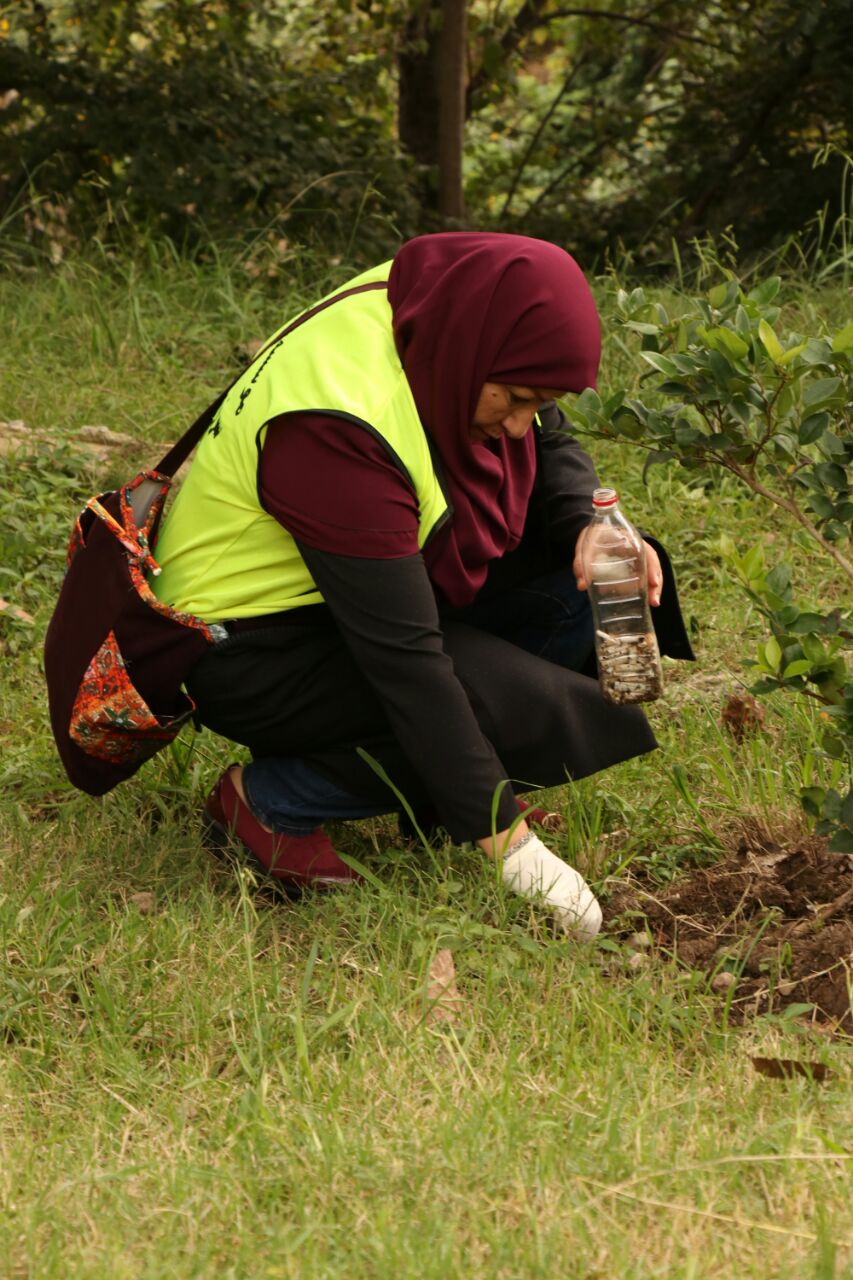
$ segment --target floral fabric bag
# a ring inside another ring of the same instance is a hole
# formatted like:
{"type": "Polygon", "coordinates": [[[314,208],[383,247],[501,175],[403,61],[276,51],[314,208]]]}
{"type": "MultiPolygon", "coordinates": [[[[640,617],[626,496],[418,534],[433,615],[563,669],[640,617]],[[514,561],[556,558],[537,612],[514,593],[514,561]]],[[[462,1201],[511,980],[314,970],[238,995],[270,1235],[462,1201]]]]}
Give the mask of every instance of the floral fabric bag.
{"type": "Polygon", "coordinates": [[[45,639],[44,662],[52,729],[62,761],[72,785],[92,795],[103,794],[136,772],[142,763],[175,738],[194,711],[194,705],[181,686],[191,667],[216,638],[218,628],[174,609],[155,598],[145,574],[158,569],[152,551],[172,477],[214,418],[224,395],[208,408],[152,471],[143,471],[120,489],[91,498],[75,523],[68,549],[66,573],[45,639]]]}

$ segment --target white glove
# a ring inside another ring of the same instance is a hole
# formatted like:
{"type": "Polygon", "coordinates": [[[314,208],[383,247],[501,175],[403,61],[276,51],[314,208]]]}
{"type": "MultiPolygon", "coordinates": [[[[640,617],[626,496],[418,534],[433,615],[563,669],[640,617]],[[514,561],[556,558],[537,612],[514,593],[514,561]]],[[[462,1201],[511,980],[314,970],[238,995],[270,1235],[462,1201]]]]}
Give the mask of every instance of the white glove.
{"type": "Polygon", "coordinates": [[[503,862],[502,877],[505,884],[519,894],[532,898],[539,897],[553,912],[564,931],[586,940],[594,938],[600,929],[602,921],[601,909],[594,895],[581,875],[567,863],[549,851],[539,838],[531,832],[509,848],[503,862]]]}

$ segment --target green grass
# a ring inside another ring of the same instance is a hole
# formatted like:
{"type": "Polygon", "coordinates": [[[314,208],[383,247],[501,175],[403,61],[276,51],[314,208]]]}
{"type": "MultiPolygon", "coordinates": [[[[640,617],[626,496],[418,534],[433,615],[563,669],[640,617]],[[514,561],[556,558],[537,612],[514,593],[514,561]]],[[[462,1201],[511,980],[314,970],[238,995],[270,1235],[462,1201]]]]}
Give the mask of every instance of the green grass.
{"type": "MultiPolygon", "coordinates": [[[[850,1049],[796,1021],[768,1017],[733,1032],[702,977],[661,958],[635,971],[615,938],[585,949],[555,937],[537,910],[507,894],[474,854],[445,846],[427,853],[402,846],[391,818],[339,828],[337,841],[372,871],[370,884],[333,897],[278,904],[200,846],[197,809],[233,749],[209,735],[154,760],[132,781],[99,802],[70,792],[48,735],[38,657],[75,501],[92,491],[73,442],[28,464],[0,460],[6,506],[0,530],[0,594],[34,613],[35,626],[0,618],[4,678],[0,687],[0,1275],[14,1277],[601,1277],[803,1277],[830,1280],[852,1275],[850,1049]],[[429,961],[440,948],[452,949],[464,1005],[455,1028],[426,1019],[429,961]],[[753,1053],[825,1062],[835,1074],[826,1084],[768,1080],[751,1070],[753,1053]]],[[[677,472],[655,470],[644,488],[639,456],[596,447],[601,473],[618,482],[630,513],[670,545],[697,636],[699,667],[667,664],[667,697],[651,711],[661,751],[544,797],[567,815],[567,830],[554,844],[590,874],[604,894],[632,867],[666,882],[687,864],[713,861],[751,820],[786,838],[797,831],[804,758],[817,732],[810,712],[787,699],[767,700],[767,734],[738,747],[718,727],[720,704],[738,683],[762,627],[714,552],[722,531],[746,546],[761,537],[795,560],[800,583],[819,599],[832,592],[780,517],[761,511],[730,482],[691,489],[677,472]]],[[[70,443],[81,424],[99,422],[154,442],[174,438],[232,374],[235,346],[266,333],[334,277],[306,261],[301,276],[262,286],[231,260],[189,264],[153,246],[145,260],[70,262],[57,271],[0,280],[0,319],[6,339],[0,413],[70,443]]],[[[846,298],[799,288],[790,306],[839,319],[846,298]]],[[[608,339],[605,378],[628,378],[628,356],[608,339]]]]}

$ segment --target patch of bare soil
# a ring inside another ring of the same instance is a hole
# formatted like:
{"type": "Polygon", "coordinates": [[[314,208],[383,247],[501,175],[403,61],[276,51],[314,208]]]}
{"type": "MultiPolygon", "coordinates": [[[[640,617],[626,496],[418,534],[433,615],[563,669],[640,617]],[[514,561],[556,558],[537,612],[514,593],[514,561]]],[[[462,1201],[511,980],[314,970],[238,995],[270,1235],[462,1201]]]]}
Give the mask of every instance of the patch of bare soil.
{"type": "Polygon", "coordinates": [[[777,1013],[793,1005],[812,1005],[808,1016],[831,1030],[853,1035],[853,856],[828,853],[818,841],[802,841],[799,847],[785,849],[755,834],[743,839],[735,853],[714,866],[694,869],[664,889],[634,884],[618,888],[605,911],[614,931],[635,932],[639,916],[643,916],[654,945],[690,968],[707,973],[711,987],[730,1003],[729,1020],[738,1024],[758,1014],[777,1013]]]}

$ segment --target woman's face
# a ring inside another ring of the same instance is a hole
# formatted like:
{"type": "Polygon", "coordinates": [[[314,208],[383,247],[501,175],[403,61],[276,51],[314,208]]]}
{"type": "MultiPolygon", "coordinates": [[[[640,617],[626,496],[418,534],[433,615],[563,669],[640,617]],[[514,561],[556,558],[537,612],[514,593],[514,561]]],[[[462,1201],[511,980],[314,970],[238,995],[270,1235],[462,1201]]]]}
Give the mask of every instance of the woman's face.
{"type": "Polygon", "coordinates": [[[487,382],[483,386],[474,413],[474,419],[470,429],[470,439],[476,443],[483,443],[489,440],[498,440],[504,436],[514,439],[521,439],[529,430],[536,414],[546,403],[561,396],[562,391],[515,385],[509,385],[487,382]]]}

